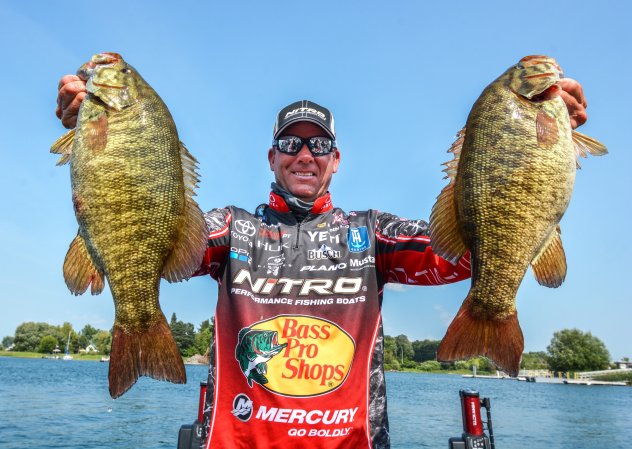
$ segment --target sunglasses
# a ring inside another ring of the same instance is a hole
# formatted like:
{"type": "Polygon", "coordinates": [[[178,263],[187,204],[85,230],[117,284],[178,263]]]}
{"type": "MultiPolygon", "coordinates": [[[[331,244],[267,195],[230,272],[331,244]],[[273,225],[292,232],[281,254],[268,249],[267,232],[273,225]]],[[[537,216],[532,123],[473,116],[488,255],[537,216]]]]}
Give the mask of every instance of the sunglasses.
{"type": "Polygon", "coordinates": [[[291,155],[296,155],[302,148],[304,144],[307,144],[309,150],[313,156],[320,156],[330,154],[336,147],[336,143],[332,139],[325,137],[312,137],[307,139],[295,136],[285,136],[278,139],[273,140],[272,146],[278,149],[280,152],[291,155]]]}

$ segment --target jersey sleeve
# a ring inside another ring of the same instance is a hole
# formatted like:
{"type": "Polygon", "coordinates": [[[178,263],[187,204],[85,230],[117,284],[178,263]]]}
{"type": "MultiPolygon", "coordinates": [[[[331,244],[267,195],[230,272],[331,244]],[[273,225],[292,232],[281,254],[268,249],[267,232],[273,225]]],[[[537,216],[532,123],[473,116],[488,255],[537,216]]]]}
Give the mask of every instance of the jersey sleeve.
{"type": "Polygon", "coordinates": [[[205,219],[208,231],[208,242],[206,251],[200,267],[194,274],[194,276],[209,275],[218,281],[225,266],[230,246],[230,224],[232,219],[232,215],[229,208],[218,208],[210,211],[204,214],[205,219]]]}
{"type": "Polygon", "coordinates": [[[470,256],[469,252],[454,265],[435,254],[432,250],[429,234],[428,224],[422,220],[409,220],[386,213],[378,213],[376,223],[376,269],[383,283],[387,282],[415,285],[438,285],[460,281],[470,277],[470,256]]]}

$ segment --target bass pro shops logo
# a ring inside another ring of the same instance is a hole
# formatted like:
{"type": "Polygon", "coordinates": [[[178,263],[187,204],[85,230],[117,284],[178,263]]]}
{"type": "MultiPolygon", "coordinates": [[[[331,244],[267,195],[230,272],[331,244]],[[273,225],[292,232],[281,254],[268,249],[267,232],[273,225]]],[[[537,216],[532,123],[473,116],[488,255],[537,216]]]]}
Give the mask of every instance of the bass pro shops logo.
{"type": "Polygon", "coordinates": [[[286,347],[287,343],[279,345],[276,331],[262,330],[256,330],[249,328],[244,328],[239,333],[235,356],[240,365],[240,367],[246,378],[250,387],[253,387],[253,380],[261,385],[268,383],[268,379],[266,378],[267,368],[266,362],[279,353],[282,349],[286,347]]]}
{"type": "Polygon", "coordinates": [[[349,373],[355,353],[355,343],[351,336],[333,322],[309,316],[295,315],[281,315],[240,330],[235,356],[248,383],[252,388],[254,382],[268,390],[285,396],[302,397],[317,396],[331,392],[343,384],[349,373]]]}

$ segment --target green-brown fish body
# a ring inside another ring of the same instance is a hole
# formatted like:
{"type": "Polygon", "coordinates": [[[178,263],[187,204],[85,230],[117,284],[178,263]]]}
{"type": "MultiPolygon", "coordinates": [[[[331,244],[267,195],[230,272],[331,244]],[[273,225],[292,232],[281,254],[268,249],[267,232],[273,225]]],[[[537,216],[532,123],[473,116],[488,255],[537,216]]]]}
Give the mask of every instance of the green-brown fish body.
{"type": "Polygon", "coordinates": [[[202,213],[192,197],[197,182],[196,161],[179,141],[175,125],[164,103],[140,75],[116,53],[102,53],[95,56],[77,72],[87,82],[87,95],[82,103],[76,127],[54,144],[51,151],[62,155],[58,165],[70,161],[73,201],[79,231],[69,250],[64,263],[64,278],[72,293],[81,294],[91,285],[92,294],[100,293],[107,278],[115,302],[115,319],[109,371],[110,394],[116,398],[129,389],[141,374],[178,383],[187,382],[183,362],[158,302],[160,278],[177,281],[188,278],[199,267],[206,245],[206,230],[202,213]]]}
{"type": "Polygon", "coordinates": [[[460,310],[448,329],[438,351],[438,358],[447,361],[482,355],[491,359],[506,372],[517,375],[524,345],[515,307],[516,292],[530,264],[539,283],[549,287],[558,287],[563,282],[566,272],[566,261],[560,237],[559,223],[570,201],[577,167],[577,153],[584,155],[586,151],[598,155],[607,153],[604,146],[588,137],[572,131],[568,111],[562,99],[556,94],[561,71],[554,59],[543,56],[530,56],[523,59],[487,87],[473,106],[465,128],[451,149],[455,154],[455,160],[448,163],[446,171],[452,179],[439,196],[431,214],[430,233],[434,252],[455,263],[468,249],[471,254],[472,273],[471,288],[460,310]]]}

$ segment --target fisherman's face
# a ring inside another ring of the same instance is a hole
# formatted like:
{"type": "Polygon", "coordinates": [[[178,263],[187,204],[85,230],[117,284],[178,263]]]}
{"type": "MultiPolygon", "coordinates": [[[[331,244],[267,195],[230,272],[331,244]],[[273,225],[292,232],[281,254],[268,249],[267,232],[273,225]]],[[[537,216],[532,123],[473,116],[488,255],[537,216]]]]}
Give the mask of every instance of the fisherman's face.
{"type": "MultiPolygon", "coordinates": [[[[271,169],[275,174],[276,182],[296,197],[304,201],[311,202],[327,192],[333,175],[337,171],[340,160],[340,155],[338,148],[326,155],[316,157],[312,155],[306,143],[304,143],[300,151],[295,155],[285,154],[273,148],[269,149],[268,157],[271,169]]],[[[311,122],[302,122],[291,124],[280,136],[294,136],[301,137],[304,141],[313,137],[320,137],[329,135],[321,127],[311,122]]]]}

